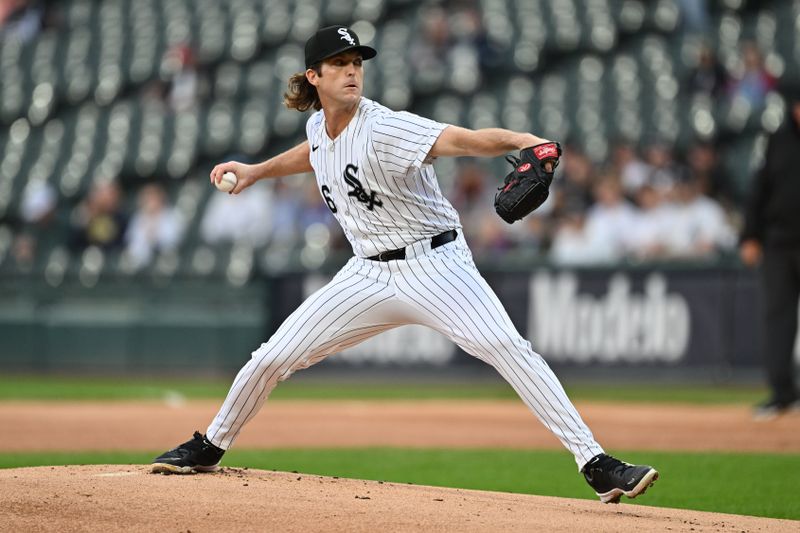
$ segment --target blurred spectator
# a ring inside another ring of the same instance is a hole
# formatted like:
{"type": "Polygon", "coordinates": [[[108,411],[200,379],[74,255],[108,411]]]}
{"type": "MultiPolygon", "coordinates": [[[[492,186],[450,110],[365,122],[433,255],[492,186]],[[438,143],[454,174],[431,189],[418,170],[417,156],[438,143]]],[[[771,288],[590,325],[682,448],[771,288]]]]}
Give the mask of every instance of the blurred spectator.
{"type": "Polygon", "coordinates": [[[554,197],[553,209],[554,215],[559,216],[567,204],[572,210],[577,205],[583,205],[585,210],[592,202],[592,190],[594,175],[594,165],[587,155],[577,146],[571,145],[565,149],[561,165],[561,175],[554,179],[551,193],[554,197]]]}
{"type": "Polygon", "coordinates": [[[708,142],[694,142],[689,147],[686,159],[689,175],[692,180],[696,181],[702,194],[714,198],[728,208],[732,208],[735,196],[732,185],[720,166],[719,155],[714,145],[708,142]]]}
{"type": "Polygon", "coordinates": [[[742,261],[751,268],[763,260],[761,275],[764,304],[763,312],[764,328],[762,353],[771,394],[756,410],[757,419],[769,419],[795,408],[800,409],[800,397],[794,376],[793,353],[798,321],[798,299],[800,295],[800,192],[800,90],[793,90],[788,95],[788,114],[785,124],[769,138],[764,163],[755,178],[746,214],[746,222],[741,235],[740,253],[742,261]]]}
{"type": "MultiPolygon", "coordinates": [[[[465,230],[464,234],[469,236],[469,243],[476,257],[488,259],[497,257],[497,256],[514,248],[517,244],[513,236],[513,227],[510,227],[496,215],[493,208],[490,210],[484,210],[475,214],[476,215],[477,229],[472,233],[465,230]]],[[[525,226],[519,225],[519,229],[525,226]]]]}
{"type": "Polygon", "coordinates": [[[626,239],[634,220],[634,209],[624,196],[618,179],[612,175],[607,175],[600,178],[594,188],[594,194],[596,202],[588,211],[586,219],[586,231],[591,237],[597,246],[601,246],[607,250],[607,261],[623,259],[626,248],[626,239]]]}
{"type": "Polygon", "coordinates": [[[490,178],[485,167],[472,159],[459,160],[457,172],[453,181],[454,189],[451,195],[451,203],[458,212],[466,235],[478,235],[483,222],[483,215],[489,210],[493,211],[493,203],[494,191],[490,191],[487,183],[490,178]]]}
{"type": "Polygon", "coordinates": [[[727,221],[724,211],[716,201],[702,194],[699,183],[692,179],[683,179],[675,185],[672,195],[673,201],[670,210],[670,230],[666,238],[667,252],[670,257],[686,259],[709,259],[717,256],[719,252],[732,248],[735,243],[734,233],[727,221]]]}
{"type": "Polygon", "coordinates": [[[173,47],[165,53],[162,63],[162,76],[169,80],[169,86],[167,98],[169,104],[172,109],[179,112],[191,109],[196,105],[200,92],[200,76],[195,64],[195,55],[191,47],[185,43],[173,47]]]}
{"type": "Polygon", "coordinates": [[[36,258],[42,240],[49,242],[63,238],[57,227],[53,228],[57,205],[57,196],[53,187],[44,180],[36,179],[30,179],[27,184],[22,194],[19,215],[22,226],[14,242],[12,251],[18,268],[24,271],[30,270],[36,258]]]}
{"type": "Polygon", "coordinates": [[[531,215],[525,218],[524,223],[520,228],[520,232],[518,236],[518,245],[531,252],[537,252],[545,249],[551,244],[553,229],[553,224],[548,215],[543,212],[539,214],[538,210],[531,215]]]}
{"type": "Polygon", "coordinates": [[[776,80],[765,68],[763,55],[755,42],[749,41],[744,41],[741,46],[742,66],[742,72],[731,82],[730,94],[733,99],[741,98],[748,102],[750,106],[758,108],[763,106],[766,94],[776,86],[776,80]]]}
{"type": "Polygon", "coordinates": [[[638,188],[644,185],[648,178],[651,168],[640,159],[633,144],[627,141],[619,141],[613,146],[611,159],[610,172],[616,175],[620,176],[621,183],[625,192],[633,196],[638,188]]]}
{"type": "Polygon", "coordinates": [[[246,242],[256,247],[265,245],[268,241],[273,229],[272,223],[273,197],[271,180],[262,180],[238,195],[225,194],[215,190],[211,193],[211,197],[203,215],[200,227],[200,233],[203,240],[209,244],[241,241],[246,242]]]}
{"type": "Polygon", "coordinates": [[[89,246],[96,246],[107,250],[119,248],[123,245],[128,219],[121,205],[122,193],[118,183],[113,180],[103,180],[94,182],[86,199],[77,206],[71,215],[70,242],[71,248],[76,251],[80,251],[89,246]]]}
{"type": "Polygon", "coordinates": [[[626,239],[634,218],[634,211],[631,205],[625,200],[618,180],[614,176],[608,175],[599,179],[593,190],[598,202],[586,211],[582,202],[573,199],[564,205],[557,229],[553,239],[550,256],[556,263],[573,265],[609,263],[621,260],[625,255],[626,239]]]}
{"type": "Polygon", "coordinates": [[[20,217],[25,224],[42,227],[48,226],[54,217],[57,204],[57,196],[53,187],[45,181],[38,179],[31,179],[27,184],[23,192],[20,208],[20,217]]]}
{"type": "Polygon", "coordinates": [[[578,202],[572,202],[565,205],[561,210],[562,214],[558,221],[549,253],[550,259],[556,264],[568,266],[587,265],[599,263],[608,263],[611,259],[609,249],[604,247],[604,240],[591,232],[586,224],[586,212],[584,206],[578,202]]]}
{"type": "Polygon", "coordinates": [[[687,82],[687,91],[691,94],[702,94],[714,98],[720,96],[723,92],[728,82],[728,78],[727,73],[713,50],[708,43],[702,42],[699,47],[695,66],[690,70],[687,82]]]}
{"type": "Polygon", "coordinates": [[[183,235],[185,224],[177,210],[167,204],[167,198],[166,193],[161,185],[153,183],[142,187],[138,196],[138,208],[132,218],[125,237],[127,246],[125,250],[135,269],[143,267],[150,263],[156,253],[173,250],[177,247],[183,235]]]}
{"type": "Polygon", "coordinates": [[[301,208],[300,195],[297,189],[289,184],[292,180],[284,178],[274,179],[272,207],[269,212],[270,216],[270,225],[274,228],[280,228],[275,233],[272,239],[272,245],[292,249],[301,238],[298,228],[299,213],[301,208]]]}
{"type": "Polygon", "coordinates": [[[410,44],[410,50],[409,59],[414,72],[423,88],[436,88],[443,78],[443,74],[447,71],[447,63],[451,42],[448,18],[446,11],[438,6],[424,8],[421,18],[421,30],[418,36],[410,44]]]}
{"type": "Polygon", "coordinates": [[[168,87],[164,82],[158,79],[154,79],[147,82],[141,89],[141,101],[145,107],[154,107],[162,111],[166,111],[166,103],[168,87]]]}
{"type": "Polygon", "coordinates": [[[456,16],[453,25],[453,33],[458,40],[462,41],[474,49],[478,56],[479,64],[482,69],[489,69],[497,66],[504,58],[502,51],[491,42],[483,22],[480,10],[474,6],[466,6],[456,16]]]}
{"type": "Polygon", "coordinates": [[[645,161],[649,168],[645,182],[655,188],[662,194],[668,194],[678,180],[687,172],[675,162],[673,156],[671,146],[661,141],[656,141],[647,146],[645,153],[645,161]]]}
{"type": "Polygon", "coordinates": [[[669,234],[672,229],[672,221],[669,208],[665,205],[662,196],[656,189],[649,185],[643,185],[636,193],[636,202],[638,209],[635,210],[630,230],[626,232],[625,238],[628,255],[639,260],[655,260],[663,258],[666,254],[666,244],[669,234]]]}
{"type": "Polygon", "coordinates": [[[491,68],[497,64],[500,58],[498,53],[488,40],[487,32],[483,26],[481,14],[475,7],[461,3],[459,7],[450,11],[449,16],[450,35],[452,36],[452,47],[449,58],[452,75],[450,83],[453,88],[463,93],[472,93],[479,85],[482,78],[483,69],[491,68]]]}
{"type": "Polygon", "coordinates": [[[32,0],[0,0],[0,43],[9,40],[15,40],[26,43],[34,39],[41,30],[44,11],[40,1],[32,0]]]}

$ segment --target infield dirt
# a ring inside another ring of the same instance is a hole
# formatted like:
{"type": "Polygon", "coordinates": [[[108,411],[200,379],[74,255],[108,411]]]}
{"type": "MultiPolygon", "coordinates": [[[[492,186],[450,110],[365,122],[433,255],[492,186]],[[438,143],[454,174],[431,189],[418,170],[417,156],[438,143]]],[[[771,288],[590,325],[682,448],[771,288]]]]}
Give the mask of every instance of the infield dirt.
{"type": "MultiPolygon", "coordinates": [[[[561,445],[520,401],[446,401],[271,401],[248,425],[236,442],[236,448],[331,447],[376,446],[470,448],[474,447],[561,449],[561,445]]],[[[119,450],[161,451],[188,439],[194,429],[204,431],[219,407],[216,401],[187,402],[0,402],[0,427],[14,428],[14,439],[0,439],[0,452],[119,450]]],[[[577,407],[597,438],[607,449],[693,451],[800,452],[800,415],[788,416],[766,423],[753,422],[749,408],[743,405],[694,405],[577,403],[577,407]]]]}

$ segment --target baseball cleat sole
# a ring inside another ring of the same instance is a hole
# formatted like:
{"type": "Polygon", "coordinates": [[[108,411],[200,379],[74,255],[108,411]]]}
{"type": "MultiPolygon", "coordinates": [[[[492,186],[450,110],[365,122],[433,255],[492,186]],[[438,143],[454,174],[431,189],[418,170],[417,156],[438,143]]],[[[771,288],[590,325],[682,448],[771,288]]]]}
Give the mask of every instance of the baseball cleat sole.
{"type": "Polygon", "coordinates": [[[599,496],[602,503],[612,503],[616,504],[620,503],[621,497],[624,495],[631,499],[645,493],[648,488],[652,486],[658,478],[660,474],[654,469],[647,472],[636,486],[632,490],[626,491],[616,488],[604,494],[596,493],[599,496]]]}
{"type": "Polygon", "coordinates": [[[194,466],[181,466],[165,463],[152,463],[151,473],[158,473],[168,475],[172,474],[181,475],[189,475],[197,473],[213,472],[219,470],[219,465],[205,466],[198,465],[194,466]]]}

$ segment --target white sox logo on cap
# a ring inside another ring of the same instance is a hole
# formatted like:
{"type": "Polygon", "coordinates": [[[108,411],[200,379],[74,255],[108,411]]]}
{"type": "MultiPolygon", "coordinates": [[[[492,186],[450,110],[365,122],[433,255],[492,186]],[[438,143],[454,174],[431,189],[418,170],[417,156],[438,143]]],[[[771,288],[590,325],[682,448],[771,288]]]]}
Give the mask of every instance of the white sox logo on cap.
{"type": "Polygon", "coordinates": [[[336,25],[323,28],[318,31],[306,42],[305,49],[305,57],[306,67],[308,68],[330,57],[347,51],[354,50],[360,53],[364,61],[375,57],[377,52],[371,47],[359,43],[358,35],[350,29],[343,26],[336,25]]]}
{"type": "Polygon", "coordinates": [[[355,46],[355,41],[351,35],[349,33],[347,28],[339,28],[337,32],[341,35],[341,39],[347,41],[351,46],[355,46]]]}

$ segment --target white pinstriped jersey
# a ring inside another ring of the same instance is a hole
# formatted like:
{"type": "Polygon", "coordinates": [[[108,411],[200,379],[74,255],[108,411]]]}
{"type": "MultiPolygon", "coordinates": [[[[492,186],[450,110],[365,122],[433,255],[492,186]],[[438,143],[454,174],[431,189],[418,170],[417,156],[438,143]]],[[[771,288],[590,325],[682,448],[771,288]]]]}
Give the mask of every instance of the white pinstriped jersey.
{"type": "Polygon", "coordinates": [[[326,131],[324,114],[321,110],[313,114],[307,122],[306,132],[310,146],[310,159],[321,193],[343,230],[357,256],[368,257],[386,251],[404,247],[415,242],[461,226],[457,212],[443,195],[433,168],[427,159],[431,148],[447,125],[407,112],[396,112],[362,96],[357,112],[336,139],[330,139],[326,131]]]}
{"type": "Polygon", "coordinates": [[[351,242],[355,254],[329,283],[310,296],[253,355],[239,372],[224,403],[205,433],[213,444],[228,450],[246,423],[255,416],[274,387],[297,371],[380,333],[407,324],[422,324],[444,334],[467,352],[494,366],[547,428],[572,452],[579,469],[603,450],[568,399],[557,378],[527,340],[520,335],[496,295],[477,271],[463,235],[433,250],[427,238],[461,226],[456,211],[442,195],[434,171],[426,161],[430,149],[446,125],[405,112],[394,112],[363,97],[355,115],[335,141],[327,137],[323,113],[315,113],[307,123],[310,157],[323,196],[351,242]],[[369,256],[406,246],[406,259],[385,261],[369,260],[369,256]]]}

